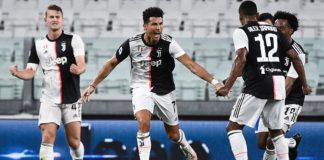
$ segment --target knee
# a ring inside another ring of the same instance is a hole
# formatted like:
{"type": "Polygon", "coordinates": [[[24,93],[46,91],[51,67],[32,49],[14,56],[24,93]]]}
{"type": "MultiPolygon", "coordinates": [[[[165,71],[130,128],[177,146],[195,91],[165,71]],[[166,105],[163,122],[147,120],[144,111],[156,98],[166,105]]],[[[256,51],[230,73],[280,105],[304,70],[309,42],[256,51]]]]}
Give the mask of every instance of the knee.
{"type": "Polygon", "coordinates": [[[244,126],[242,125],[237,124],[239,123],[233,122],[230,121],[227,126],[226,128],[227,132],[229,132],[233,130],[242,130],[244,126]]]}
{"type": "Polygon", "coordinates": [[[138,120],[138,126],[139,130],[143,133],[149,132],[150,128],[150,120],[148,119],[141,118],[139,119],[138,120]]]}
{"type": "Polygon", "coordinates": [[[43,130],[42,135],[42,142],[44,143],[48,143],[53,144],[55,139],[56,133],[53,131],[47,130],[43,130]]]}
{"type": "Polygon", "coordinates": [[[80,144],[80,139],[76,137],[69,137],[67,140],[68,143],[70,147],[71,148],[75,150],[75,149],[79,148],[80,144]]]}
{"type": "Polygon", "coordinates": [[[170,140],[174,142],[178,142],[180,137],[180,136],[179,132],[168,132],[167,135],[170,140]]]}

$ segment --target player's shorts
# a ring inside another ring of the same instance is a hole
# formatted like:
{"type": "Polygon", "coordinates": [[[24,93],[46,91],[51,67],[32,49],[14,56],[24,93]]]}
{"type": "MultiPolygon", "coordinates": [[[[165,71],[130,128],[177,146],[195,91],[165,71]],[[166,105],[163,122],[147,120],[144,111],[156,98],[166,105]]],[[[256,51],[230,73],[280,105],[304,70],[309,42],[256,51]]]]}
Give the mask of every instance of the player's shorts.
{"type": "Polygon", "coordinates": [[[38,125],[45,123],[56,123],[59,127],[61,123],[66,124],[73,122],[81,122],[82,110],[82,104],[81,102],[77,102],[70,104],[56,104],[48,102],[41,102],[40,107],[38,125]]]}
{"type": "Polygon", "coordinates": [[[155,113],[163,122],[169,125],[176,125],[179,123],[178,116],[178,111],[176,103],[175,92],[176,91],[173,91],[167,94],[163,95],[156,95],[158,94],[139,88],[135,88],[137,89],[133,89],[133,98],[132,96],[133,111],[135,116],[135,113],[141,110],[147,110],[151,112],[153,114],[155,113]]]}
{"type": "Polygon", "coordinates": [[[267,128],[276,129],[282,129],[283,125],[284,113],[284,100],[273,100],[261,99],[256,97],[249,94],[242,93],[238,98],[234,106],[233,107],[230,118],[230,121],[235,122],[236,122],[241,125],[245,125],[254,128],[257,121],[260,115],[263,117],[263,122],[267,128]]]}
{"type": "MultiPolygon", "coordinates": [[[[294,124],[295,124],[300,113],[302,108],[303,107],[297,104],[287,104],[289,105],[285,105],[284,118],[284,124],[283,128],[282,128],[285,133],[290,130],[293,125],[294,124]]],[[[264,126],[262,118],[260,118],[257,131],[255,132],[268,132],[268,128],[267,128],[264,126]]]]}

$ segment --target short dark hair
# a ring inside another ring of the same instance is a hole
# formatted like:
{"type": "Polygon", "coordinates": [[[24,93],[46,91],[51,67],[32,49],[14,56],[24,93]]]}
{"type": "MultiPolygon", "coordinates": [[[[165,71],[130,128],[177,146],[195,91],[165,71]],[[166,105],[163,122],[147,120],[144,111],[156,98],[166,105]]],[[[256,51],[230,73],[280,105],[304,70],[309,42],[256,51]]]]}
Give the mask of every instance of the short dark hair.
{"type": "Polygon", "coordinates": [[[239,8],[239,13],[246,16],[252,16],[257,14],[257,8],[256,4],[252,1],[246,1],[242,2],[239,8]]]}
{"type": "MultiPolygon", "coordinates": [[[[47,10],[53,10],[57,11],[62,13],[63,16],[63,13],[62,8],[57,5],[53,4],[52,4],[48,6],[47,10]]],[[[47,11],[45,12],[45,16],[47,16],[47,11]]]]}
{"type": "Polygon", "coordinates": [[[149,18],[152,17],[161,17],[163,18],[164,13],[162,9],[158,7],[150,7],[143,11],[143,19],[144,23],[148,23],[149,22],[149,18]]]}
{"type": "Polygon", "coordinates": [[[272,24],[273,22],[273,18],[272,14],[268,13],[263,13],[259,15],[258,20],[259,21],[264,21],[268,19],[271,20],[272,24]]]}
{"type": "Polygon", "coordinates": [[[293,14],[288,12],[282,11],[277,11],[275,14],[273,20],[274,18],[274,21],[278,19],[283,19],[287,20],[288,23],[293,30],[294,32],[298,30],[299,24],[297,17],[293,14]]]}

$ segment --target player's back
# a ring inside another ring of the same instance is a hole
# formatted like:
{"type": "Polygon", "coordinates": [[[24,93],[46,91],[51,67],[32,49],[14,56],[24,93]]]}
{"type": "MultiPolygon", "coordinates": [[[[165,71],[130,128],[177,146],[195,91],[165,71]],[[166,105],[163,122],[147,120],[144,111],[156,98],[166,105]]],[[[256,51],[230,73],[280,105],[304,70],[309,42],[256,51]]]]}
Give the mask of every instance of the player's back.
{"type": "Polygon", "coordinates": [[[284,86],[284,75],[282,67],[282,62],[286,56],[286,51],[291,48],[287,41],[276,27],[262,22],[250,22],[240,28],[244,31],[247,37],[248,41],[248,53],[246,59],[246,64],[243,73],[243,78],[245,82],[245,85],[243,89],[243,93],[248,93],[253,95],[259,98],[268,99],[284,99],[285,95],[284,86]]]}

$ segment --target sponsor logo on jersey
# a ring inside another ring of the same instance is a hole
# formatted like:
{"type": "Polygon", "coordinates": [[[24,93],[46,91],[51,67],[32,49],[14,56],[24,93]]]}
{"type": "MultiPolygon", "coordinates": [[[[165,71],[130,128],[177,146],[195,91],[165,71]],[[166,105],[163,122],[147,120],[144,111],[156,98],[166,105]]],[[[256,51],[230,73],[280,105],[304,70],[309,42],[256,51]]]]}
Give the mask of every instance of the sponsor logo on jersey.
{"type": "Polygon", "coordinates": [[[66,49],[66,42],[64,41],[62,41],[61,45],[62,49],[60,49],[64,52],[66,49]]]}
{"type": "Polygon", "coordinates": [[[272,72],[270,73],[277,72],[282,72],[282,70],[278,68],[270,68],[266,67],[265,69],[264,65],[260,67],[261,73],[261,74],[265,74],[265,72],[272,72]]]}
{"type": "Polygon", "coordinates": [[[67,63],[67,57],[59,57],[57,58],[53,59],[55,58],[50,58],[46,60],[46,65],[49,66],[60,64],[62,64],[63,65],[67,63]]]}
{"type": "Polygon", "coordinates": [[[145,66],[146,67],[150,65],[151,66],[156,67],[160,67],[158,66],[162,65],[162,60],[159,60],[155,61],[142,61],[140,66],[145,66]]]}
{"type": "Polygon", "coordinates": [[[118,51],[118,54],[121,55],[123,50],[121,46],[118,51]]]}

